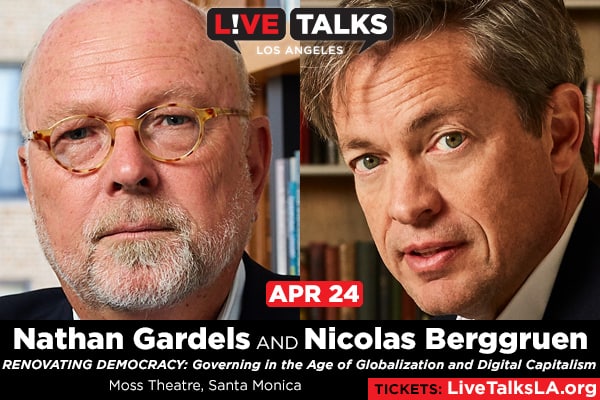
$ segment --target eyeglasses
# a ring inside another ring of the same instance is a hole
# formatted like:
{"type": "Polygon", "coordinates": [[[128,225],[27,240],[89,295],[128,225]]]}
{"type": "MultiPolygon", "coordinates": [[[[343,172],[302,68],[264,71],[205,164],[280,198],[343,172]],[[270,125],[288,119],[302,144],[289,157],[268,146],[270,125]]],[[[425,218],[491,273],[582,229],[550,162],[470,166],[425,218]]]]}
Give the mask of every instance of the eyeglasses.
{"type": "Polygon", "coordinates": [[[110,121],[101,117],[89,115],[76,115],[62,119],[49,128],[30,132],[28,140],[42,140],[47,143],[51,155],[60,166],[74,173],[88,173],[99,169],[108,159],[113,150],[117,127],[132,126],[137,138],[143,149],[152,159],[162,162],[175,162],[185,158],[191,154],[198,148],[205,133],[216,128],[215,118],[224,115],[249,116],[247,111],[221,107],[200,108],[174,103],[170,103],[149,109],[136,118],[123,118],[110,121]]]}

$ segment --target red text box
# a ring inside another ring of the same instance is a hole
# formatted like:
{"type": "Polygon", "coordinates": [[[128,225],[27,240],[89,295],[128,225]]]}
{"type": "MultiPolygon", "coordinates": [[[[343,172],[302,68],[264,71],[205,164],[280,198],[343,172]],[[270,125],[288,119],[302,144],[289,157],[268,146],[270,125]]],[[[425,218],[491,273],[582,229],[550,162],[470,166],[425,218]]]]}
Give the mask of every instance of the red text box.
{"type": "Polygon", "coordinates": [[[266,302],[269,307],[360,307],[363,302],[363,286],[361,281],[272,281],[267,283],[266,290],[266,302]]]}
{"type": "Polygon", "coordinates": [[[600,378],[433,378],[429,379],[421,378],[368,378],[368,400],[383,400],[405,398],[409,397],[414,400],[452,399],[463,400],[531,399],[548,400],[563,400],[567,399],[578,400],[598,398],[597,386],[600,382],[600,378]]]}

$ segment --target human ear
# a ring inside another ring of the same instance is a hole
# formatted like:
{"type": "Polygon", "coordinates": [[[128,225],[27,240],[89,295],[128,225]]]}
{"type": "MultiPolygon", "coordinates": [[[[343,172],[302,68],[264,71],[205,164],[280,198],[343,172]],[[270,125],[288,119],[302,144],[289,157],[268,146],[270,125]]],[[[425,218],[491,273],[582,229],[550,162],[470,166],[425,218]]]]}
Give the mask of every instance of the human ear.
{"type": "Polygon", "coordinates": [[[552,141],[551,160],[555,174],[563,174],[573,166],[580,158],[580,150],[585,133],[585,111],[583,95],[580,89],[575,84],[565,83],[556,87],[550,95],[549,120],[552,141]]]}
{"type": "Polygon", "coordinates": [[[246,154],[250,175],[254,190],[253,192],[256,203],[258,202],[261,196],[268,178],[270,165],[272,147],[270,131],[270,126],[268,118],[263,116],[250,119],[248,127],[248,145],[246,150],[246,154]]]}
{"type": "Polygon", "coordinates": [[[18,155],[20,170],[21,179],[26,193],[27,197],[30,198],[30,190],[29,173],[28,175],[29,167],[27,157],[27,145],[23,145],[18,148],[18,155]]]}

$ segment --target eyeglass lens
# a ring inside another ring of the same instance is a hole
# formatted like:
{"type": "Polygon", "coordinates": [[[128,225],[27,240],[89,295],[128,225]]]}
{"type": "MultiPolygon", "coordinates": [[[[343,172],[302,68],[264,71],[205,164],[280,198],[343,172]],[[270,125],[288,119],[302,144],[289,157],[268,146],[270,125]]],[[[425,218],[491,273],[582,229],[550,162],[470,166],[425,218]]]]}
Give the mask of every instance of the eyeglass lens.
{"type": "MultiPolygon", "coordinates": [[[[196,113],[192,109],[176,106],[167,106],[153,110],[142,117],[134,128],[139,129],[139,138],[143,147],[155,157],[165,160],[176,159],[186,155],[197,145],[201,131],[201,124],[196,113]]],[[[58,161],[65,167],[77,169],[88,169],[93,168],[102,162],[109,154],[112,140],[111,129],[103,119],[92,117],[74,117],[66,120],[54,128],[50,140],[51,149],[58,161]]],[[[114,127],[120,126],[118,120],[110,124],[114,127]]]]}

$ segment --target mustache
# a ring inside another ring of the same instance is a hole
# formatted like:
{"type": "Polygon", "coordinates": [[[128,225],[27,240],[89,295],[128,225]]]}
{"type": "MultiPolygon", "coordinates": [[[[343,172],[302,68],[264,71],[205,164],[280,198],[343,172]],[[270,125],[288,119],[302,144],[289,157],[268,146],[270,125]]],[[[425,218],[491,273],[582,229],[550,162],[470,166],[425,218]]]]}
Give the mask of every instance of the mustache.
{"type": "Polygon", "coordinates": [[[109,208],[101,209],[90,216],[84,225],[83,234],[85,239],[94,244],[107,235],[121,227],[134,226],[141,224],[157,229],[171,230],[190,235],[191,229],[191,218],[183,208],[169,201],[163,199],[151,197],[131,199],[111,204],[109,208]]]}

